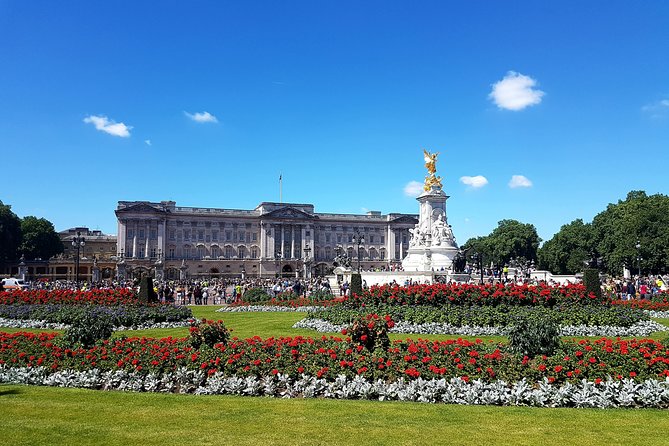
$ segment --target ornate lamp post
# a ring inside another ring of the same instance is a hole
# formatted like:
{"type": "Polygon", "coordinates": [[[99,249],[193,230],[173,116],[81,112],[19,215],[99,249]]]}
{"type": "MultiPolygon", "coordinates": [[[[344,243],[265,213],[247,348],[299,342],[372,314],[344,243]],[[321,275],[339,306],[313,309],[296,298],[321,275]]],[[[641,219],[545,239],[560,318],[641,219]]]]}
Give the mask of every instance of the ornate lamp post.
{"type": "Polygon", "coordinates": [[[472,258],[479,269],[480,275],[480,282],[482,285],[484,280],[483,271],[483,255],[480,253],[475,253],[472,258]]]}
{"type": "Polygon", "coordinates": [[[360,234],[358,230],[356,230],[352,240],[354,244],[357,244],[357,268],[358,274],[359,274],[361,270],[360,261],[360,248],[365,242],[364,235],[360,234]]]}
{"type": "Polygon", "coordinates": [[[80,255],[80,249],[85,246],[85,237],[81,236],[81,232],[77,230],[77,235],[73,237],[72,242],[72,246],[76,248],[75,269],[76,284],[78,288],[79,281],[79,277],[80,255]]]}
{"type": "Polygon", "coordinates": [[[277,253],[275,254],[275,258],[278,262],[278,266],[279,264],[278,270],[277,277],[281,278],[282,276],[282,259],[283,257],[281,253],[277,253]]]}
{"type": "Polygon", "coordinates": [[[310,246],[306,245],[304,249],[304,278],[307,279],[309,278],[310,268],[310,262],[309,255],[311,251],[311,250],[310,246]]]}

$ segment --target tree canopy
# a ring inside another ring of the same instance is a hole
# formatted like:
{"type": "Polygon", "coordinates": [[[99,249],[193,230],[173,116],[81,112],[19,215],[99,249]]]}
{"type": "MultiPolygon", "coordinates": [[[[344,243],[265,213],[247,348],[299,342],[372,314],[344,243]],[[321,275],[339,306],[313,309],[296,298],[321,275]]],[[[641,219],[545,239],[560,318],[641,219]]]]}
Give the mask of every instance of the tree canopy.
{"type": "Polygon", "coordinates": [[[483,236],[470,239],[461,247],[466,250],[469,257],[474,253],[478,253],[483,254],[485,264],[493,263],[496,265],[502,265],[506,264],[513,258],[520,261],[529,261],[537,259],[537,250],[541,240],[538,235],[534,225],[522,223],[516,220],[507,219],[499,222],[497,227],[487,236],[483,236]]]}
{"type": "Polygon", "coordinates": [[[17,251],[21,241],[21,222],[17,215],[12,212],[10,205],[6,205],[0,200],[0,261],[7,260],[12,260],[17,258],[17,251]]]}
{"type": "Polygon", "coordinates": [[[605,210],[596,215],[590,225],[579,219],[561,227],[560,231],[542,246],[538,252],[540,268],[549,270],[554,273],[571,274],[583,271],[586,261],[594,254],[601,258],[603,270],[614,275],[620,275],[625,266],[636,273],[640,266],[642,274],[666,272],[669,262],[669,197],[662,194],[648,195],[643,191],[630,191],[625,199],[608,205],[605,210]]]}
{"type": "Polygon", "coordinates": [[[549,241],[545,242],[538,252],[539,269],[545,269],[557,274],[574,274],[583,270],[586,261],[590,259],[594,248],[593,232],[591,224],[585,224],[582,219],[577,219],[568,224],[562,226],[559,232],[554,235],[549,241]]]}
{"type": "Polygon", "coordinates": [[[605,269],[614,274],[620,274],[624,265],[635,271],[640,266],[643,273],[657,273],[665,271],[669,263],[669,197],[662,194],[648,195],[643,191],[631,191],[624,201],[620,200],[615,204],[609,204],[606,209],[594,217],[592,225],[596,249],[603,259],[605,269]],[[640,247],[636,248],[637,242],[640,247]],[[641,258],[640,262],[636,259],[641,258]]]}
{"type": "Polygon", "coordinates": [[[43,218],[39,218],[32,216],[27,216],[21,220],[22,241],[19,249],[24,254],[27,259],[34,259],[39,258],[44,259],[48,259],[63,252],[64,247],[51,222],[43,218]]]}

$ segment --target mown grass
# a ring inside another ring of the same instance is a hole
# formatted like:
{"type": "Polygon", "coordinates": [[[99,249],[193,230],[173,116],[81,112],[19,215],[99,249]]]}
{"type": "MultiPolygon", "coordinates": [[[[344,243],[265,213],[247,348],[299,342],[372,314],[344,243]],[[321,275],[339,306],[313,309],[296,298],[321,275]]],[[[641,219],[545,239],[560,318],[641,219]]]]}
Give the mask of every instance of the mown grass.
{"type": "MultiPolygon", "coordinates": [[[[473,445],[487,444],[504,445],[667,445],[665,430],[669,428],[668,412],[659,410],[603,410],[460,406],[395,402],[281,399],[247,397],[125,393],[9,385],[0,385],[0,408],[2,415],[0,426],[0,444],[23,445],[95,444],[122,445],[130,444],[157,445],[185,444],[256,445],[262,444],[326,445],[411,445],[434,444],[473,445]]],[[[223,319],[237,337],[321,336],[313,331],[291,328],[294,323],[303,317],[304,313],[217,313],[218,306],[191,307],[196,318],[223,319]]],[[[185,337],[188,328],[119,332],[114,336],[185,337]]],[[[459,337],[414,335],[421,338],[444,339],[459,337]]],[[[667,333],[658,332],[652,337],[666,339],[667,333]]],[[[505,339],[501,337],[482,337],[497,342],[505,339]]],[[[393,335],[393,339],[403,339],[412,335],[393,335]]],[[[669,319],[657,319],[661,323],[669,326],[669,319]]],[[[26,330],[0,329],[13,332],[26,330]]]]}
{"type": "Polygon", "coordinates": [[[0,387],[0,404],[3,421],[0,425],[0,444],[23,445],[62,445],[66,444],[145,445],[353,445],[480,445],[484,444],[505,445],[665,445],[669,420],[665,410],[542,409],[518,407],[462,406],[391,402],[284,399],[248,397],[144,394],[6,385],[0,387]]]}
{"type": "MultiPolygon", "coordinates": [[[[203,318],[217,320],[222,319],[228,328],[232,329],[232,335],[244,339],[255,336],[262,338],[288,336],[316,337],[326,335],[342,335],[338,333],[320,333],[310,330],[291,328],[295,323],[305,317],[305,313],[293,312],[241,313],[217,312],[219,305],[211,305],[207,306],[191,306],[194,317],[198,319],[203,318]]],[[[166,337],[188,337],[188,328],[176,328],[174,329],[154,329],[138,331],[120,331],[115,333],[114,337],[125,336],[131,337],[142,336],[159,338],[166,337]]],[[[479,339],[495,342],[506,342],[508,338],[501,336],[478,336],[390,334],[391,340],[402,340],[407,338],[437,340],[455,339],[460,338],[471,340],[479,339]]],[[[34,332],[50,332],[58,330],[22,329],[0,328],[0,331],[9,332],[27,331],[34,332]]],[[[669,336],[668,332],[657,332],[647,337],[659,340],[666,340],[669,336]]],[[[669,327],[669,319],[653,319],[664,325],[669,327]]],[[[598,339],[601,337],[589,337],[589,339],[598,339]]]]}

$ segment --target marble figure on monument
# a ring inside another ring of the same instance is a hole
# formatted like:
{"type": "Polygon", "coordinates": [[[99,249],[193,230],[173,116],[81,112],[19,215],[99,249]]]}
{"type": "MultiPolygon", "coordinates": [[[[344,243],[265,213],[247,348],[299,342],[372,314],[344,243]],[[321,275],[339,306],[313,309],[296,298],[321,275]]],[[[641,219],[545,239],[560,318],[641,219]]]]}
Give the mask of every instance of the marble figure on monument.
{"type": "Polygon", "coordinates": [[[424,149],[424,159],[428,174],[425,178],[424,191],[417,199],[420,203],[419,222],[415,227],[409,230],[411,235],[407,256],[403,259],[402,264],[405,271],[445,271],[450,269],[458,250],[451,228],[447,221],[446,204],[448,197],[442,190],[441,177],[436,175],[436,164],[439,153],[431,153],[424,149]]]}

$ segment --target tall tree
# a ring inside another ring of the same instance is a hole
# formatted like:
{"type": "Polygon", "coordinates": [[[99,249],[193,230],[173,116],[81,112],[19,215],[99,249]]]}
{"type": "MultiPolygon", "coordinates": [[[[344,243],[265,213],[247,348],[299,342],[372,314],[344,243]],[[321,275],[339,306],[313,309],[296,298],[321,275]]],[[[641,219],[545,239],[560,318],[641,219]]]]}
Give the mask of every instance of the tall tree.
{"type": "Polygon", "coordinates": [[[557,274],[573,274],[583,271],[586,261],[590,258],[595,246],[592,233],[592,226],[589,224],[584,224],[583,220],[577,219],[568,224],[562,226],[556,234],[538,250],[539,268],[547,270],[557,274]]]}
{"type": "Polygon", "coordinates": [[[48,259],[55,255],[64,252],[64,247],[51,222],[43,218],[39,218],[32,216],[27,216],[21,220],[22,242],[19,248],[28,259],[42,258],[40,259],[48,259]]]}
{"type": "Polygon", "coordinates": [[[468,252],[468,257],[474,252],[483,253],[485,264],[493,263],[496,265],[503,265],[508,263],[512,258],[529,261],[537,259],[537,250],[541,240],[538,235],[535,227],[531,224],[525,224],[515,220],[506,219],[499,222],[497,227],[487,236],[479,237],[468,240],[463,246],[464,249],[470,248],[472,252],[468,252]]]}
{"type": "Polygon", "coordinates": [[[12,212],[10,205],[6,205],[0,200],[0,261],[13,260],[17,258],[17,251],[21,241],[21,222],[17,215],[12,212]]]}
{"type": "Polygon", "coordinates": [[[669,264],[669,197],[662,194],[657,194],[649,196],[643,191],[630,191],[624,201],[619,201],[615,204],[609,204],[605,210],[595,216],[592,223],[594,235],[598,250],[604,260],[606,269],[613,274],[620,274],[624,265],[635,271],[640,265],[642,272],[649,273],[665,272],[669,264]],[[641,248],[636,248],[637,242],[641,248]]]}

